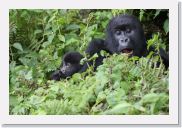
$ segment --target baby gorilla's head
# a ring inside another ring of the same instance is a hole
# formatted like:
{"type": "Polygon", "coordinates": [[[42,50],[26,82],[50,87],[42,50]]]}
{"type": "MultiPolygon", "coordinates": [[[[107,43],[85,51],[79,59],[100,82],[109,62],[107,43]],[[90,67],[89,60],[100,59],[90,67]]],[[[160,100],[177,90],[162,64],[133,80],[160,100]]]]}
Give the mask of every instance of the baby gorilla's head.
{"type": "Polygon", "coordinates": [[[80,63],[80,60],[84,57],[78,52],[71,52],[67,53],[64,55],[62,63],[60,68],[61,78],[65,78],[70,76],[79,71],[82,66],[80,63]]]}
{"type": "Polygon", "coordinates": [[[80,60],[84,57],[78,52],[69,52],[65,54],[63,58],[62,63],[58,71],[57,69],[51,76],[51,80],[60,80],[60,78],[66,78],[72,76],[72,75],[80,70],[82,66],[80,63],[80,60]]]}

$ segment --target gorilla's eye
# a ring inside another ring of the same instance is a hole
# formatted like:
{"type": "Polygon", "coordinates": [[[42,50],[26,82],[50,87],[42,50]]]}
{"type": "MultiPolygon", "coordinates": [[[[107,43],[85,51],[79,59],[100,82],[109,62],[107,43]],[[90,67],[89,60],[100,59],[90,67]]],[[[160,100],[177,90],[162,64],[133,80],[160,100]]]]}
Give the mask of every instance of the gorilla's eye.
{"type": "Polygon", "coordinates": [[[120,35],[121,33],[121,31],[119,30],[117,30],[115,31],[116,35],[120,35]]]}
{"type": "Polygon", "coordinates": [[[131,29],[127,28],[126,31],[126,33],[130,33],[131,31],[131,29]]]}
{"type": "Polygon", "coordinates": [[[66,66],[69,67],[71,66],[71,63],[67,63],[66,66]]]}

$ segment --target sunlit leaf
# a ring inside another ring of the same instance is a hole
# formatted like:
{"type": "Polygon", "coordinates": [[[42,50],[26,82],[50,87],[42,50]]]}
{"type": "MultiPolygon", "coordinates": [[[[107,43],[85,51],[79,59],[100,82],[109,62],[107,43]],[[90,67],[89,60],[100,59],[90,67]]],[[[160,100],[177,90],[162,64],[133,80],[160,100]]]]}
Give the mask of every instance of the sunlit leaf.
{"type": "Polygon", "coordinates": [[[15,43],[14,42],[13,47],[21,51],[23,51],[22,45],[19,43],[15,43]]]}

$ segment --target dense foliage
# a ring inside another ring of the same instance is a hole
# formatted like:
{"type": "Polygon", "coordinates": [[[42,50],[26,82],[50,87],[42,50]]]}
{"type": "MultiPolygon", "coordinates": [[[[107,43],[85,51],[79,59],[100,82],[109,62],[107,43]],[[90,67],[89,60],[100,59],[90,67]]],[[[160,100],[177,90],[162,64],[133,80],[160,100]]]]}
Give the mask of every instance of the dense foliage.
{"type": "MultiPolygon", "coordinates": [[[[151,57],[152,52],[147,58],[129,58],[124,55],[115,55],[109,56],[104,60],[104,64],[100,66],[96,72],[93,71],[91,66],[86,72],[81,74],[77,73],[72,76],[72,78],[59,81],[59,82],[49,80],[49,76],[52,71],[59,67],[63,54],[69,51],[78,51],[83,54],[86,47],[93,38],[105,38],[105,29],[108,22],[113,16],[126,13],[128,14],[132,14],[138,17],[144,25],[148,46],[154,45],[157,48],[162,47],[166,50],[168,50],[168,10],[10,10],[10,29],[9,33],[10,37],[10,52],[10,79],[9,91],[10,97],[10,114],[30,115],[39,114],[57,115],[62,114],[87,114],[146,114],[168,114],[169,110],[168,73],[162,64],[158,67],[156,66],[156,62],[160,60],[159,56],[151,57]]],[[[102,54],[107,54],[102,51],[102,54]]],[[[97,56],[95,55],[93,59],[97,56]]]]}

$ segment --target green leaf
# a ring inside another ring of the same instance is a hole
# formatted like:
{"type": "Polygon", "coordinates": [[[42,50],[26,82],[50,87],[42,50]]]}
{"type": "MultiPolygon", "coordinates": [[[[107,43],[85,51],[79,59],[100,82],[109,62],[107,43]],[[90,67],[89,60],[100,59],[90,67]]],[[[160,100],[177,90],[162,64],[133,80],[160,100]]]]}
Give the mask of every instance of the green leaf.
{"type": "Polygon", "coordinates": [[[56,17],[54,14],[49,20],[48,22],[49,22],[53,21],[56,17]]]}
{"type": "Polygon", "coordinates": [[[105,98],[106,100],[106,94],[102,91],[100,92],[99,93],[96,100],[96,104],[97,104],[104,100],[105,98]]]}
{"type": "Polygon", "coordinates": [[[76,42],[78,42],[78,39],[74,38],[71,38],[66,41],[66,45],[74,44],[75,46],[76,42]]]}
{"type": "Polygon", "coordinates": [[[9,100],[10,106],[12,105],[16,106],[18,103],[17,96],[11,95],[9,99],[10,101],[9,100]]]}
{"type": "Polygon", "coordinates": [[[115,91],[114,91],[109,94],[108,95],[106,99],[107,99],[107,103],[108,103],[110,107],[112,107],[119,103],[121,101],[122,101],[123,98],[125,94],[125,91],[123,89],[119,89],[115,91]]]}
{"type": "Polygon", "coordinates": [[[166,19],[164,23],[163,28],[165,30],[166,34],[169,32],[169,19],[166,19]]]}
{"type": "Polygon", "coordinates": [[[52,43],[53,40],[55,35],[53,34],[52,34],[48,36],[48,42],[51,43],[52,43]]]}
{"type": "Polygon", "coordinates": [[[159,99],[159,95],[154,93],[148,93],[150,94],[146,94],[142,99],[142,102],[145,103],[154,103],[158,101],[159,99]]]}
{"type": "Polygon", "coordinates": [[[21,51],[23,51],[22,45],[19,43],[15,43],[14,42],[13,47],[21,51]]]}
{"type": "Polygon", "coordinates": [[[142,72],[141,70],[142,69],[137,66],[133,68],[128,72],[133,76],[136,77],[140,77],[142,72]]]}
{"type": "Polygon", "coordinates": [[[63,42],[65,42],[65,37],[64,36],[60,34],[61,35],[58,35],[59,40],[63,42]]]}
{"type": "Polygon", "coordinates": [[[43,43],[42,46],[43,47],[45,48],[46,47],[52,43],[48,41],[47,41],[43,43]]]}
{"type": "Polygon", "coordinates": [[[140,13],[139,18],[141,22],[143,18],[144,17],[144,13],[145,13],[143,9],[140,9],[140,13]]]}
{"type": "Polygon", "coordinates": [[[139,104],[136,103],[134,106],[134,108],[140,111],[145,112],[146,110],[144,107],[139,104]]]}
{"type": "Polygon", "coordinates": [[[44,32],[43,31],[39,29],[34,31],[34,35],[44,32]]]}
{"type": "Polygon", "coordinates": [[[131,104],[124,102],[122,103],[121,103],[117,105],[111,109],[106,111],[102,113],[102,114],[106,115],[104,114],[109,115],[118,114],[116,115],[123,114],[128,114],[130,110],[131,112],[132,108],[133,108],[131,104]]]}
{"type": "Polygon", "coordinates": [[[67,25],[66,30],[76,30],[80,28],[80,26],[76,24],[72,24],[68,26],[67,25]]]}
{"type": "Polygon", "coordinates": [[[72,76],[72,80],[76,82],[76,81],[80,81],[82,78],[81,79],[81,74],[80,73],[76,73],[72,76]]]}
{"type": "Polygon", "coordinates": [[[33,73],[31,69],[25,76],[25,79],[30,80],[33,78],[32,73],[33,73]]]}
{"type": "Polygon", "coordinates": [[[34,105],[36,105],[42,103],[45,99],[45,97],[41,97],[34,95],[33,95],[29,98],[29,102],[34,105]]]}
{"type": "Polygon", "coordinates": [[[94,59],[98,58],[98,54],[96,53],[90,58],[88,59],[91,60],[96,60],[94,59]]]}
{"type": "Polygon", "coordinates": [[[157,41],[158,43],[159,38],[159,34],[154,34],[152,39],[148,40],[147,45],[147,49],[149,49],[152,45],[156,45],[157,41]]]}
{"type": "Polygon", "coordinates": [[[58,51],[54,52],[53,58],[56,59],[58,59],[58,52],[56,52],[58,51]]]}
{"type": "Polygon", "coordinates": [[[59,90],[59,86],[54,86],[56,85],[52,86],[51,85],[50,90],[51,90],[55,92],[58,92],[59,90]]]}
{"type": "Polygon", "coordinates": [[[156,12],[153,19],[154,19],[160,14],[161,10],[161,9],[157,10],[156,11],[156,12]]]}

